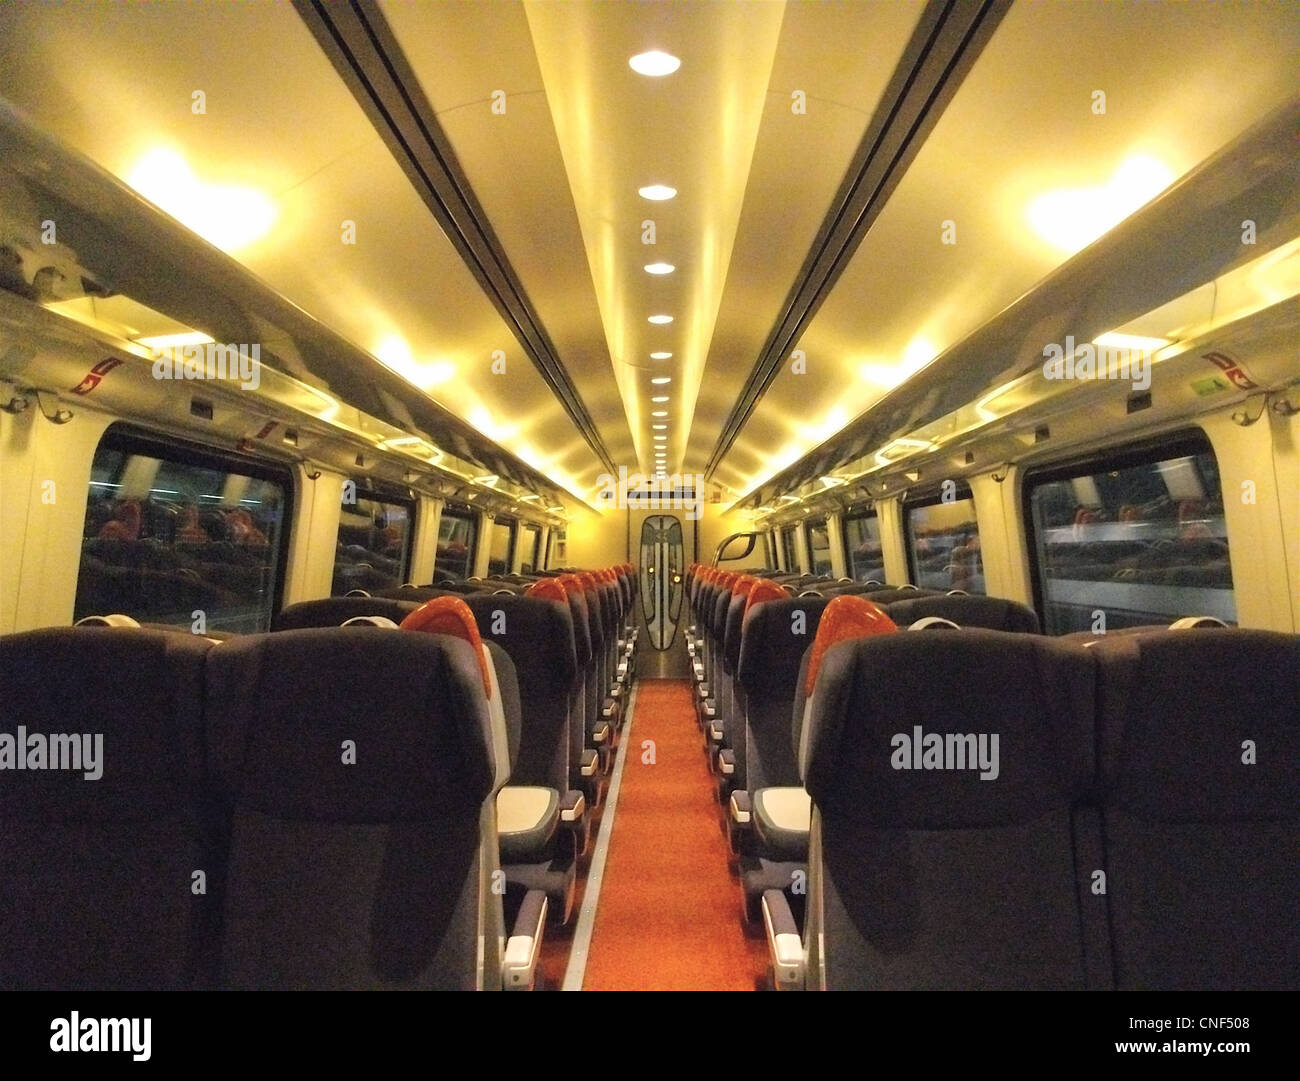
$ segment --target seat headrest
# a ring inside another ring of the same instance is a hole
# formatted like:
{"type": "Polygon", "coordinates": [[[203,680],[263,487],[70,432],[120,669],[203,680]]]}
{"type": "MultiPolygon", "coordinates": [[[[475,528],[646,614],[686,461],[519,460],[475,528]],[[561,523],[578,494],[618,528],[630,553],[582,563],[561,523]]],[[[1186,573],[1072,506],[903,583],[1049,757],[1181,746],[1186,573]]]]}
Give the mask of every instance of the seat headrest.
{"type": "Polygon", "coordinates": [[[784,599],[787,595],[780,585],[768,579],[757,579],[750,589],[745,611],[746,616],[753,607],[766,601],[784,599]]]}
{"type": "Polygon", "coordinates": [[[426,602],[404,618],[399,629],[427,633],[448,635],[460,638],[472,646],[477,657],[486,697],[492,698],[492,681],[484,648],[473,613],[464,600],[458,597],[440,597],[426,602]]]}
{"type": "Polygon", "coordinates": [[[960,629],[959,625],[952,621],[938,616],[926,616],[915,621],[908,626],[908,631],[943,629],[960,629]]]}
{"type": "Polygon", "coordinates": [[[898,628],[881,607],[857,595],[842,595],[834,598],[828,603],[821,619],[813,645],[804,688],[805,694],[811,695],[820,666],[827,650],[839,642],[872,635],[896,632],[898,628]]]}
{"type": "Polygon", "coordinates": [[[357,588],[349,590],[345,595],[347,597],[371,598],[371,594],[366,590],[357,588]]]}
{"type": "Polygon", "coordinates": [[[567,604],[567,591],[562,581],[556,578],[546,578],[534,582],[526,591],[524,595],[557,601],[563,604],[567,604]]]}
{"type": "Polygon", "coordinates": [[[750,589],[758,580],[755,576],[747,574],[741,574],[732,585],[731,592],[733,596],[747,595],[750,589]]]}
{"type": "Polygon", "coordinates": [[[362,615],[349,618],[340,626],[368,626],[381,628],[398,629],[398,624],[386,617],[371,615],[362,615]]]}

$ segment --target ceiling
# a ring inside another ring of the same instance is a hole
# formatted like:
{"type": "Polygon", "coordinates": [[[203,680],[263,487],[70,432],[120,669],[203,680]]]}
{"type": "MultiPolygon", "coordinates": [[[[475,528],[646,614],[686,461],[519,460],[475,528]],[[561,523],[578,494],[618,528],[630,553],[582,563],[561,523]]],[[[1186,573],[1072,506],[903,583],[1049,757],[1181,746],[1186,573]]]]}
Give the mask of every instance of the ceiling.
{"type": "Polygon", "coordinates": [[[825,442],[939,355],[977,330],[1075,253],[1296,93],[1300,4],[1030,3],[991,6],[989,30],[944,77],[924,127],[794,339],[802,364],[781,363],[729,436],[729,423],[855,164],[896,118],[892,103],[925,32],[952,7],[908,2],[559,3],[473,1],[360,4],[395,80],[446,156],[546,341],[539,348],[466,262],[462,240],[441,227],[412,171],[308,18],[288,4],[0,5],[0,95],[236,258],[268,285],[570,491],[591,499],[610,463],[649,474],[656,469],[711,474],[729,502],[825,442]],[[628,57],[654,48],[681,58],[678,71],[655,79],[632,71],[628,57]],[[651,202],[637,190],[655,182],[677,188],[676,198],[651,202]],[[551,348],[563,370],[560,390],[541,356],[551,348]]]}

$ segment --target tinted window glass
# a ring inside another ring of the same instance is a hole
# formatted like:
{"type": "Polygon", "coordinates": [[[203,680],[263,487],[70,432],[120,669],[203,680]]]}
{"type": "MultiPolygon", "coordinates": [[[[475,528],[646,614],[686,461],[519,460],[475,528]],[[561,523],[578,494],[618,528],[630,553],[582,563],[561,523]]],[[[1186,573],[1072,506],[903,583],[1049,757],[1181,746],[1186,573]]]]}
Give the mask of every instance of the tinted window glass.
{"type": "Polygon", "coordinates": [[[827,521],[823,519],[809,522],[807,526],[812,567],[811,573],[828,576],[832,574],[832,565],[827,521]]]}
{"type": "Polygon", "coordinates": [[[497,519],[492,523],[491,546],[489,555],[488,576],[498,576],[510,573],[516,527],[514,520],[497,519]]]}
{"type": "Polygon", "coordinates": [[[462,580],[470,576],[477,537],[477,520],[473,512],[445,507],[441,513],[439,529],[439,538],[435,556],[434,581],[449,578],[462,580]]]}
{"type": "Polygon", "coordinates": [[[198,452],[169,447],[112,431],[102,440],[93,460],[73,619],[120,612],[142,622],[166,623],[198,630],[253,632],[267,630],[277,602],[284,552],[284,519],[288,508],[289,476],[198,452]]]}
{"type": "Polygon", "coordinates": [[[885,579],[879,517],[874,514],[867,516],[848,517],[844,520],[846,551],[849,575],[858,581],[874,580],[884,583],[885,579]]]}
{"type": "Polygon", "coordinates": [[[341,511],[331,595],[341,596],[354,588],[372,592],[401,585],[407,578],[412,511],[412,504],[385,501],[355,492],[345,491],[341,511]]]}
{"type": "Polygon", "coordinates": [[[522,528],[522,540],[523,548],[522,552],[521,573],[531,573],[539,569],[539,556],[540,528],[534,525],[525,524],[522,528]]]}
{"type": "Polygon", "coordinates": [[[1028,478],[1026,488],[1041,609],[1048,633],[1115,629],[1127,626],[1166,623],[1188,615],[1211,615],[1231,624],[1236,615],[1219,473],[1212,450],[1204,446],[1189,453],[1152,452],[1144,457],[1119,459],[1113,469],[1095,464],[1028,478]]]}
{"type": "Polygon", "coordinates": [[[978,531],[973,500],[967,495],[949,502],[935,501],[905,506],[906,535],[912,583],[921,587],[947,590],[960,589],[972,594],[985,594],[985,586],[978,531]]]}
{"type": "Polygon", "coordinates": [[[785,563],[784,569],[788,572],[795,573],[800,572],[796,548],[795,531],[796,527],[789,526],[782,529],[781,534],[785,563]]]}

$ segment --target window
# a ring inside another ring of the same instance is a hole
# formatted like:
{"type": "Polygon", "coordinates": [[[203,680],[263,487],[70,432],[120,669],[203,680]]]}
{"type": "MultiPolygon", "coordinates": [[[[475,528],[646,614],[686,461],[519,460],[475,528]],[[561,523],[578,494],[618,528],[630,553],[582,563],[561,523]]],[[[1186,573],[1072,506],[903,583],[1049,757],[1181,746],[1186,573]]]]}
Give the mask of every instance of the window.
{"type": "Polygon", "coordinates": [[[972,594],[985,594],[985,586],[978,530],[973,500],[968,489],[957,490],[904,505],[909,572],[912,583],[921,587],[946,590],[959,589],[972,594]]]}
{"type": "Polygon", "coordinates": [[[435,576],[434,581],[463,580],[471,576],[477,537],[477,516],[467,507],[454,507],[448,504],[441,513],[434,569],[435,576]]]}
{"type": "Polygon", "coordinates": [[[415,503],[410,499],[398,501],[381,499],[374,491],[362,491],[349,485],[344,488],[332,585],[332,596],[342,596],[354,588],[371,592],[396,587],[406,581],[409,567],[411,527],[415,503]]]}
{"type": "Polygon", "coordinates": [[[541,533],[540,526],[524,523],[522,527],[522,533],[523,553],[520,571],[525,574],[532,573],[539,569],[540,543],[541,533]]]}
{"type": "Polygon", "coordinates": [[[517,523],[512,519],[499,518],[492,522],[491,533],[491,545],[489,554],[488,577],[495,577],[509,574],[511,571],[517,523]]]}
{"type": "Polygon", "coordinates": [[[826,519],[810,520],[807,525],[811,564],[811,571],[815,574],[829,576],[833,573],[832,566],[828,528],[826,519]]]}
{"type": "Polygon", "coordinates": [[[196,631],[256,632],[269,630],[271,616],[278,606],[287,551],[283,527],[290,509],[291,478],[286,472],[171,441],[165,443],[112,427],[101,441],[93,458],[73,619],[119,612],[141,621],[184,626],[196,631]]]}
{"type": "Polygon", "coordinates": [[[1116,629],[1128,626],[1165,623],[1190,615],[1210,615],[1232,624],[1236,615],[1220,480],[1215,455],[1204,437],[1193,437],[1157,448],[1140,448],[1108,458],[1027,474],[1025,492],[1038,606],[1048,633],[1116,629]]]}
{"type": "Polygon", "coordinates": [[[798,562],[796,539],[796,525],[782,527],[781,534],[782,548],[785,560],[785,571],[789,573],[796,573],[801,569],[798,562]]]}
{"type": "Polygon", "coordinates": [[[857,581],[875,580],[884,584],[885,576],[879,518],[875,512],[847,516],[844,521],[846,556],[849,575],[857,581]]]}

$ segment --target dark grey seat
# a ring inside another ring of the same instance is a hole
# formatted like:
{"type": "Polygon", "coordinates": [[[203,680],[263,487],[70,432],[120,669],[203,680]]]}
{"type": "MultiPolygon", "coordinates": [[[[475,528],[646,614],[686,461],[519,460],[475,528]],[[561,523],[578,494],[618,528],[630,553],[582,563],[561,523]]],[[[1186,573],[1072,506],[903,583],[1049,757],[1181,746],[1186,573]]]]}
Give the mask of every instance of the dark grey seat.
{"type": "MultiPolygon", "coordinates": [[[[1022,604],[1005,598],[971,595],[951,595],[939,594],[895,600],[885,605],[887,613],[900,628],[905,628],[921,618],[936,617],[950,620],[964,628],[980,628],[1025,633],[1040,633],[1040,625],[1035,611],[1022,604]]],[[[879,593],[866,598],[879,604],[879,593]]]]}
{"type": "Polygon", "coordinates": [[[408,614],[419,606],[414,600],[399,600],[382,597],[332,597],[290,604],[273,616],[270,629],[274,632],[310,628],[339,627],[349,619],[367,616],[384,617],[399,625],[408,614]]]}
{"type": "MultiPolygon", "coordinates": [[[[0,685],[4,686],[3,732],[10,736],[90,734],[81,769],[7,769],[0,776],[0,986],[10,989],[103,990],[204,988],[214,983],[226,843],[224,823],[205,796],[202,690],[205,657],[214,645],[205,637],[156,630],[82,627],[39,630],[0,638],[0,685]]],[[[68,742],[60,740],[59,763],[75,765],[68,742]]]]}
{"type": "Polygon", "coordinates": [[[497,786],[495,742],[481,667],[470,644],[451,637],[360,628],[330,628],[257,635],[223,644],[208,658],[209,755],[233,820],[223,959],[225,983],[234,988],[474,988],[478,981],[480,924],[495,895],[481,896],[484,849],[485,802],[497,786]]]}
{"type": "Polygon", "coordinates": [[[784,595],[756,601],[743,616],[737,675],[746,701],[745,786],[731,793],[728,805],[728,825],[740,857],[740,870],[746,912],[756,920],[761,896],[766,889],[789,887],[794,873],[806,873],[807,845],[807,800],[803,794],[792,721],[805,653],[815,640],[823,613],[832,598],[822,596],[801,598],[784,595]],[[766,788],[776,790],[758,797],[766,788]]]}
{"type": "Polygon", "coordinates": [[[826,650],[810,704],[803,781],[813,801],[812,847],[821,856],[809,864],[809,896],[822,902],[809,908],[805,940],[820,942],[825,966],[809,970],[809,986],[870,989],[1080,988],[1109,985],[1103,900],[1088,892],[1099,851],[1097,822],[1076,822],[1076,807],[1090,790],[1094,769],[1094,664],[1089,650],[1037,636],[968,630],[947,635],[893,634],[850,640],[826,650]],[[927,735],[940,739],[940,762],[956,767],[970,751],[976,768],[902,768],[920,766],[927,735]]]}
{"type": "Polygon", "coordinates": [[[1300,936],[1295,919],[1300,892],[1300,812],[1297,808],[1297,767],[1300,763],[1300,637],[1263,630],[1201,630],[1107,636],[1088,651],[1100,662],[1102,808],[1117,988],[1126,989],[1293,989],[1300,984],[1300,936]]]}

